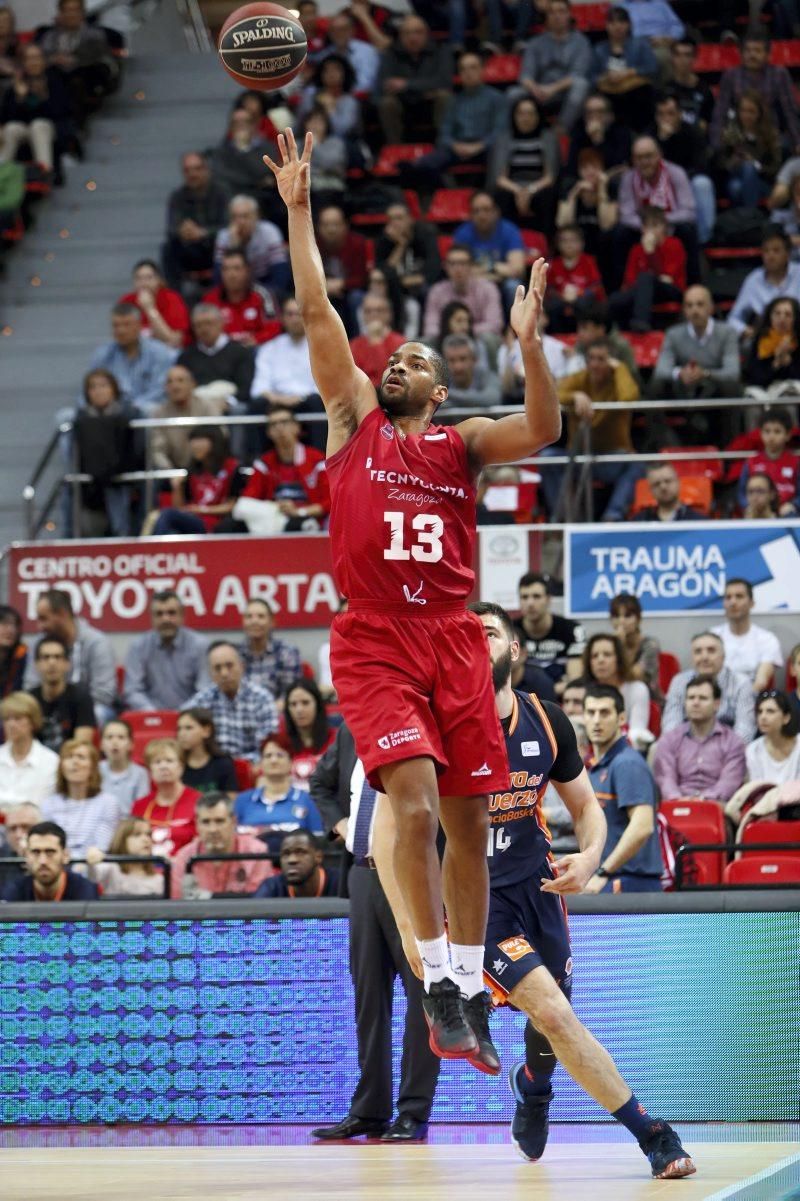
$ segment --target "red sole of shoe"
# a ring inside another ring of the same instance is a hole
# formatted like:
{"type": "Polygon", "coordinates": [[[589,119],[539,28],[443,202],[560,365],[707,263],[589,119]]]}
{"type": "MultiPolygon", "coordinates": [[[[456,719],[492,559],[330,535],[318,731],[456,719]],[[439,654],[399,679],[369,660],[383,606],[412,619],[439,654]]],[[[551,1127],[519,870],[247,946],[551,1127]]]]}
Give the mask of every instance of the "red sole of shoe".
{"type": "Polygon", "coordinates": [[[474,1052],[474,1048],[455,1051],[446,1051],[440,1048],[435,1041],[432,1032],[429,1038],[429,1046],[434,1055],[440,1058],[449,1060],[462,1059],[469,1059],[474,1052]]]}
{"type": "Polygon", "coordinates": [[[502,1067],[499,1063],[496,1067],[490,1067],[478,1059],[467,1056],[468,1062],[475,1068],[482,1073],[494,1077],[499,1076],[502,1071],[502,1067]]]}

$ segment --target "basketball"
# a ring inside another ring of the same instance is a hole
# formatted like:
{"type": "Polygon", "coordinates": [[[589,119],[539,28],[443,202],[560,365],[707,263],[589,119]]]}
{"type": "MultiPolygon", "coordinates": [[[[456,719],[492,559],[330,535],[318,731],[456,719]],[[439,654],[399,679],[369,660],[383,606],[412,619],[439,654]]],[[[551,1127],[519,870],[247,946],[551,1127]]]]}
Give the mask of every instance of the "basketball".
{"type": "Polygon", "coordinates": [[[244,87],[265,90],[279,89],[296,76],[306,59],[307,51],[306,35],[300,23],[282,5],[271,3],[265,2],[247,4],[234,11],[226,20],[221,31],[218,50],[222,64],[231,77],[244,87]]]}

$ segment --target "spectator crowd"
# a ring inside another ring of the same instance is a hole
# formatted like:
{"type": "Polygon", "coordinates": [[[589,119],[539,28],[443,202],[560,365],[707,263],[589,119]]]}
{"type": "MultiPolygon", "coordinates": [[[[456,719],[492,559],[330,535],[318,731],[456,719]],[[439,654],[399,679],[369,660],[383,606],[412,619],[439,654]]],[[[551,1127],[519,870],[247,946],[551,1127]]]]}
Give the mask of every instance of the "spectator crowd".
{"type": "MultiPolygon", "coordinates": [[[[443,352],[453,408],[519,403],[522,359],[508,324],[509,306],[533,256],[543,252],[551,260],[542,333],[567,419],[561,451],[651,455],[692,447],[738,451],[727,467],[696,462],[680,470],[680,501],[707,516],[743,514],[755,519],[796,512],[800,493],[795,402],[800,390],[800,124],[790,68],[800,62],[789,4],[748,5],[750,25],[742,30],[736,0],[701,18],[690,4],[572,6],[565,0],[485,5],[473,28],[468,5],[415,3],[404,17],[364,3],[324,18],[310,0],[299,9],[310,50],[302,73],[280,93],[240,92],[218,143],[204,130],[180,160],[182,181],[167,198],[163,244],[120,276],[120,293],[109,314],[109,337],[88,361],[68,450],[90,483],[81,485],[82,534],[276,532],[326,527],[328,504],[321,413],[300,312],[293,296],[284,210],[263,160],[284,125],[315,133],[312,204],[329,297],[346,327],[356,361],[377,385],[387,356],[402,339],[419,338],[443,352]],[[144,436],[129,436],[135,417],[192,418],[197,425],[153,430],[148,465],[172,476],[147,491],[116,479],[145,465],[144,436]],[[612,406],[647,398],[697,403],[643,416],[612,406]],[[715,474],[717,493],[690,504],[691,479],[715,474]],[[759,414],[782,426],[781,446],[767,438],[759,414]],[[703,407],[703,402],[744,397],[753,407],[703,407]],[[235,417],[253,417],[253,424],[225,425],[235,417]]],[[[0,113],[6,163],[30,152],[48,174],[45,127],[54,146],[70,144],[55,101],[70,105],[75,129],[117,78],[107,33],[87,20],[80,0],[60,0],[54,24],[17,39],[9,9],[0,9],[0,70],[9,82],[0,113]]],[[[656,504],[642,460],[596,462],[592,479],[607,520],[621,520],[651,507],[665,521],[672,503],[656,504]]],[[[542,468],[541,487],[512,509],[494,508],[492,521],[560,516],[569,474],[554,464],[542,468]]],[[[530,483],[514,468],[503,483],[530,483]]]]}
{"type": "MultiPolygon", "coordinates": [[[[325,805],[328,759],[337,755],[340,718],[332,689],[321,690],[297,648],[275,634],[271,607],[257,598],[243,608],[241,638],[209,640],[186,625],[183,607],[174,591],[155,593],[151,607],[152,630],[131,640],[119,672],[109,637],[73,616],[67,593],[51,588],[38,601],[39,638],[26,645],[19,616],[9,607],[0,612],[0,628],[10,631],[0,664],[2,743],[0,747],[0,810],[4,819],[0,891],[8,899],[67,899],[92,895],[166,895],[195,899],[220,895],[299,896],[339,895],[338,864],[346,831],[325,805]],[[46,882],[51,864],[61,864],[52,889],[46,882]]],[[[694,633],[685,666],[643,629],[643,607],[634,595],[621,593],[610,602],[608,628],[587,636],[580,624],[552,611],[553,583],[548,576],[530,572],[519,580],[515,636],[521,649],[512,674],[513,686],[561,704],[572,724],[610,828],[605,860],[624,837],[623,887],[656,890],[674,885],[673,842],[688,841],[672,813],[678,803],[711,805],[719,820],[720,841],[739,840],[754,820],[788,820],[787,831],[800,830],[800,644],[784,648],[775,634],[753,621],[754,587],[745,579],[728,579],[724,596],[725,621],[694,633]]],[[[576,846],[568,813],[551,789],[542,804],[558,850],[576,846]]]]}

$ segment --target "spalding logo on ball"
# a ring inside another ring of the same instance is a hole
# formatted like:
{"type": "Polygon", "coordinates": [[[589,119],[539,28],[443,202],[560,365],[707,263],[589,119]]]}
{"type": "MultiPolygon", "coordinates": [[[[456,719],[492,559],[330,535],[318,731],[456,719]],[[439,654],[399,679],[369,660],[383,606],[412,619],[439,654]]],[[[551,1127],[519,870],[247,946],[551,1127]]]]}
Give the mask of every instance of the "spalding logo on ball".
{"type": "Polygon", "coordinates": [[[245,5],[234,11],[225,22],[221,31],[218,50],[222,64],[233,79],[245,87],[266,90],[278,89],[295,77],[305,63],[307,52],[306,35],[298,20],[279,4],[262,2],[245,5]]]}

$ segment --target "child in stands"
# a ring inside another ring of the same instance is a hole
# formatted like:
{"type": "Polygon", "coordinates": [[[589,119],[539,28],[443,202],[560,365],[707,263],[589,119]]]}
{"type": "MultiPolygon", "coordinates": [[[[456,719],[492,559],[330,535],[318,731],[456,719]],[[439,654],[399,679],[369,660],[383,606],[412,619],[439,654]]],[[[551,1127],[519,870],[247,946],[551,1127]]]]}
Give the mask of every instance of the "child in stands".
{"type": "Polygon", "coordinates": [[[551,333],[575,332],[577,318],[588,305],[605,301],[605,293],[597,261],[592,255],[585,253],[585,243],[582,230],[576,223],[562,226],[557,235],[558,255],[554,258],[550,266],[545,302],[545,308],[551,333]]]}
{"type": "Polygon", "coordinates": [[[756,473],[768,476],[775,486],[778,494],[778,515],[783,516],[794,516],[800,513],[800,457],[788,449],[792,434],[792,421],[788,410],[781,408],[765,410],[759,424],[763,448],[744,463],[739,481],[738,502],[743,512],[747,506],[747,481],[756,473]]]}
{"type": "Polygon", "coordinates": [[[642,239],[629,251],[624,274],[622,290],[611,297],[610,304],[612,315],[621,327],[637,332],[648,332],[652,326],[653,306],[658,303],[679,302],[686,287],[686,253],[682,243],[678,238],[669,234],[669,226],[664,211],[656,206],[647,206],[642,213],[642,239]]]}

